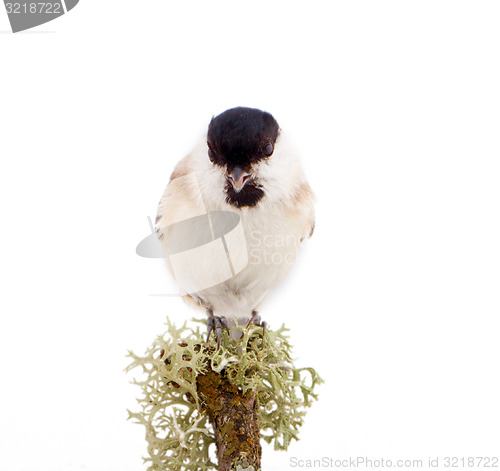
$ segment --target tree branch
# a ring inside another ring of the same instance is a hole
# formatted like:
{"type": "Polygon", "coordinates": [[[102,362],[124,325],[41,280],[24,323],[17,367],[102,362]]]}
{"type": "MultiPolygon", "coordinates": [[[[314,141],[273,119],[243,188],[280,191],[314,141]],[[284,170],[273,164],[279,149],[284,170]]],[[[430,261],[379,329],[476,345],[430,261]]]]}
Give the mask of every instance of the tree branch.
{"type": "Polygon", "coordinates": [[[200,397],[203,401],[203,407],[208,414],[214,429],[219,467],[219,471],[229,471],[236,470],[239,465],[243,470],[252,466],[255,471],[261,470],[261,457],[262,451],[260,443],[260,433],[256,405],[256,392],[248,391],[245,395],[235,386],[231,385],[224,375],[210,370],[207,374],[199,375],[197,379],[197,386],[200,397]]]}

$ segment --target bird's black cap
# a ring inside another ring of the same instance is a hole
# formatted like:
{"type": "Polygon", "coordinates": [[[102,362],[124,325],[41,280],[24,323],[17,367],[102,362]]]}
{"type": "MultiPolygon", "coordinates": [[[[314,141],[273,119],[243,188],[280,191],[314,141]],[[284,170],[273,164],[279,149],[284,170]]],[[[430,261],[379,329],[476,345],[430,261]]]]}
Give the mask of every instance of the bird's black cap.
{"type": "Polygon", "coordinates": [[[269,158],[272,153],[274,145],[279,133],[279,125],[271,114],[254,108],[238,107],[228,110],[213,118],[208,128],[207,141],[210,157],[214,164],[231,167],[238,166],[245,168],[263,159],[269,158]]]}

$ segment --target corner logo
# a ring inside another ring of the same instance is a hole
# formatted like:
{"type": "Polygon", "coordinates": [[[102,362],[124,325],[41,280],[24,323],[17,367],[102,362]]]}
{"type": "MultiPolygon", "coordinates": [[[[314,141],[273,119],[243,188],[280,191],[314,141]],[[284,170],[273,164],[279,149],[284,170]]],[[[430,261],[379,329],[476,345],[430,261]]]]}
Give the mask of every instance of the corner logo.
{"type": "Polygon", "coordinates": [[[17,0],[19,1],[4,0],[5,7],[7,12],[13,33],[23,31],[48,22],[63,15],[72,9],[78,4],[79,0],[50,0],[47,2],[42,2],[30,0],[17,0]]]}

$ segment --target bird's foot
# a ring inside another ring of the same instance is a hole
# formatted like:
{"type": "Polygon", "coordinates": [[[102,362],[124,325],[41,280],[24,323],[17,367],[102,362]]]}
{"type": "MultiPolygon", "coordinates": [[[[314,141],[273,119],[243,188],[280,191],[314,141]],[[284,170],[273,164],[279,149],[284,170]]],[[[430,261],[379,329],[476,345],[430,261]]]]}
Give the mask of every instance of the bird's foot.
{"type": "Polygon", "coordinates": [[[222,330],[224,327],[227,331],[228,335],[230,335],[228,326],[226,320],[224,316],[218,317],[220,316],[214,316],[212,310],[208,310],[207,329],[207,342],[209,341],[210,335],[213,330],[216,336],[217,344],[217,349],[221,348],[220,347],[222,336],[222,330]]]}
{"type": "Polygon", "coordinates": [[[247,329],[251,324],[262,327],[263,332],[262,333],[263,337],[264,337],[266,330],[267,326],[266,322],[261,320],[261,317],[255,309],[252,313],[252,316],[250,320],[247,325],[247,329]]]}

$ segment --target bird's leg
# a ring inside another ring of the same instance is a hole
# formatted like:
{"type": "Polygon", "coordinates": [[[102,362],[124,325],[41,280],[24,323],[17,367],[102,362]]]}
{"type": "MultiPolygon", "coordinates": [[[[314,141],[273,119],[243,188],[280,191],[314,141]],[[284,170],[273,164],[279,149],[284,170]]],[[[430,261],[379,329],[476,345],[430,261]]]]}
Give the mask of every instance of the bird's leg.
{"type": "Polygon", "coordinates": [[[215,326],[215,319],[213,315],[213,311],[210,309],[208,309],[207,312],[208,317],[207,322],[207,338],[206,342],[208,342],[210,335],[215,326]]]}
{"type": "Polygon", "coordinates": [[[214,316],[212,308],[207,310],[208,315],[207,324],[207,343],[209,339],[213,329],[217,340],[217,349],[221,348],[220,347],[222,335],[222,329],[225,328],[229,336],[229,329],[226,320],[224,316],[218,317],[220,316],[214,316]]]}
{"type": "Polygon", "coordinates": [[[267,324],[266,322],[261,320],[261,317],[256,310],[252,310],[252,316],[250,320],[247,325],[247,328],[252,324],[262,327],[263,331],[263,336],[265,335],[266,327],[267,329],[267,324]]]}

